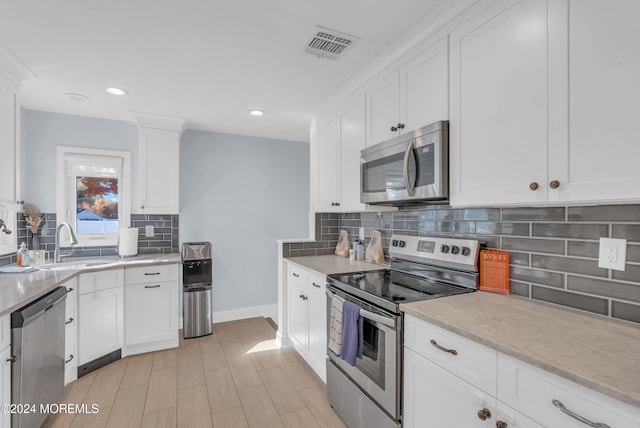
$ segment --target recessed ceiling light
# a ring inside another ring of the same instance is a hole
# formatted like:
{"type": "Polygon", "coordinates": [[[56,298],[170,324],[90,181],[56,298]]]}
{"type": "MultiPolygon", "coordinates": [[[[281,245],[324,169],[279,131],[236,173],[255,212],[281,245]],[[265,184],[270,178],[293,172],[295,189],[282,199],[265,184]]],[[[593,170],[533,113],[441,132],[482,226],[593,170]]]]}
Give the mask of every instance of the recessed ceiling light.
{"type": "Polygon", "coordinates": [[[73,101],[82,102],[90,101],[90,97],[81,94],[75,93],[65,93],[64,95],[69,99],[73,101]]]}
{"type": "Polygon", "coordinates": [[[117,96],[125,95],[126,93],[126,91],[120,88],[112,87],[110,87],[106,89],[107,92],[113,95],[119,95],[117,96]]]}
{"type": "Polygon", "coordinates": [[[252,109],[254,110],[250,110],[250,114],[253,116],[259,117],[264,115],[264,111],[256,109],[252,109]]]}

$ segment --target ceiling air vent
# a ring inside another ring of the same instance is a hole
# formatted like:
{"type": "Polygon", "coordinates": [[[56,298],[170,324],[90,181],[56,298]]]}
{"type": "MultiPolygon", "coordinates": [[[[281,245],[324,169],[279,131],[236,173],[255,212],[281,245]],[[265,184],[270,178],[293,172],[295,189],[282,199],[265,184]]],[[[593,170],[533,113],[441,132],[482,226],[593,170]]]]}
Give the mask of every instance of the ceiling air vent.
{"type": "Polygon", "coordinates": [[[335,59],[342,55],[351,45],[359,39],[358,37],[343,33],[320,26],[316,26],[312,34],[305,47],[305,52],[320,57],[335,59]]]}

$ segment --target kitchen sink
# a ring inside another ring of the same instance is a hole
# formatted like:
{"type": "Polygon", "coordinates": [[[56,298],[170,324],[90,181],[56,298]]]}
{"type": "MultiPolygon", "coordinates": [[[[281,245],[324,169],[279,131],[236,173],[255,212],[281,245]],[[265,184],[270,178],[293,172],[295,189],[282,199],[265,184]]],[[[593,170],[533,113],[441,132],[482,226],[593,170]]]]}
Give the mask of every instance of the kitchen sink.
{"type": "Polygon", "coordinates": [[[54,263],[50,263],[38,266],[39,269],[44,270],[50,270],[54,271],[65,270],[78,270],[92,268],[109,264],[113,264],[113,261],[107,260],[93,260],[79,261],[74,261],[54,263]]]}

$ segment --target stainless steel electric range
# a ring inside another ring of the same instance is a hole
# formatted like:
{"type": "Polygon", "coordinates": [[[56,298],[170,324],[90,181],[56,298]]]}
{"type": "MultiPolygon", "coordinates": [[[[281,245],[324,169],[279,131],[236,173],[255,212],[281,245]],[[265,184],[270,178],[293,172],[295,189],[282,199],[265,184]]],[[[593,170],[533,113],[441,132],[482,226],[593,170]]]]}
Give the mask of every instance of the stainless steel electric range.
{"type": "Polygon", "coordinates": [[[332,301],[336,296],[360,306],[360,315],[363,319],[362,336],[362,358],[358,358],[354,367],[342,359],[332,350],[327,348],[327,393],[330,404],[350,428],[400,427],[402,423],[401,395],[402,391],[402,317],[399,304],[448,296],[476,291],[478,284],[478,259],[481,243],[476,240],[398,235],[392,235],[389,252],[391,258],[390,269],[376,271],[329,275],[327,281],[327,319],[330,319],[332,301]]]}

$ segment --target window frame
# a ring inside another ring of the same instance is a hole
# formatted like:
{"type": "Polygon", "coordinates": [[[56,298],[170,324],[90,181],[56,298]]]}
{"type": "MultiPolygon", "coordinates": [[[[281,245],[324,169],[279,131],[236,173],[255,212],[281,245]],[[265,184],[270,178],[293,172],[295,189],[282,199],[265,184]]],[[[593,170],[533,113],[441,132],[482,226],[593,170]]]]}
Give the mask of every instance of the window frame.
{"type": "MultiPolygon", "coordinates": [[[[120,174],[118,178],[118,228],[131,226],[131,152],[99,149],[64,146],[57,146],[57,154],[56,173],[57,177],[56,184],[56,221],[57,225],[63,222],[69,223],[76,234],[79,247],[91,247],[114,246],[118,243],[118,233],[93,233],[81,234],[76,231],[77,221],[76,196],[76,176],[67,175],[67,163],[69,157],[73,157],[75,162],[85,156],[87,165],[92,165],[92,160],[98,157],[120,158],[122,162],[120,174]]],[[[60,246],[65,247],[70,246],[68,234],[62,233],[60,246]]]]}

